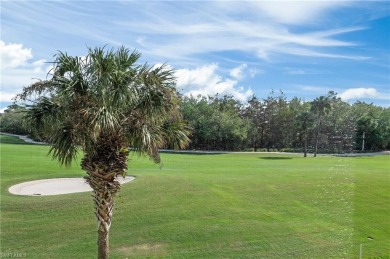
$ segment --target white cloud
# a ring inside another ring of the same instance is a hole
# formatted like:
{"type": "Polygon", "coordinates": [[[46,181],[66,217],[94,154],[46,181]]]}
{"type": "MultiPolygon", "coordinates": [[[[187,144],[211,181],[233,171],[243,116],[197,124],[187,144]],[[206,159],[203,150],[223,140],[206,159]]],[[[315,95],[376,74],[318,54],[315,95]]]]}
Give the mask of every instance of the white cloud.
{"type": "Polygon", "coordinates": [[[290,44],[286,44],[283,46],[279,46],[277,47],[273,46],[269,48],[268,52],[282,53],[299,56],[305,57],[309,57],[330,58],[339,59],[360,60],[366,60],[371,58],[364,56],[336,54],[329,53],[316,51],[317,50],[312,50],[309,48],[297,47],[294,45],[290,44]]]}
{"type": "Polygon", "coordinates": [[[362,26],[320,26],[327,29],[317,29],[322,23],[322,18],[329,14],[329,11],[344,5],[353,5],[339,1],[256,1],[224,1],[220,2],[206,1],[201,4],[188,5],[189,8],[177,7],[177,15],[172,16],[172,6],[154,3],[159,10],[158,14],[149,13],[145,14],[148,19],[129,19],[114,22],[115,25],[140,36],[135,40],[135,44],[141,44],[142,52],[155,57],[189,61],[199,54],[228,51],[238,51],[250,53],[259,58],[271,61],[275,58],[275,53],[280,57],[288,55],[323,58],[363,60],[367,57],[357,56],[350,52],[344,55],[343,48],[359,45],[357,43],[335,37],[344,34],[369,29],[362,26]],[[309,25],[309,30],[301,31],[289,26],[291,24],[309,25]],[[147,43],[143,40],[147,38],[147,43]]]}
{"type": "Polygon", "coordinates": [[[242,101],[246,101],[254,92],[250,89],[245,89],[242,87],[237,86],[238,81],[231,78],[224,78],[217,73],[218,65],[214,63],[206,65],[193,69],[178,69],[176,72],[177,82],[177,86],[178,90],[182,91],[185,95],[189,96],[191,95],[195,97],[199,95],[208,96],[208,95],[213,96],[217,94],[222,95],[232,95],[238,100],[242,101]]]}
{"type": "Polygon", "coordinates": [[[385,97],[383,96],[381,97],[380,93],[374,88],[350,88],[339,94],[339,96],[342,100],[347,101],[352,99],[367,98],[381,99],[385,97]]]}
{"type": "Polygon", "coordinates": [[[9,93],[1,91],[0,92],[0,102],[10,102],[14,101],[12,100],[16,95],[16,93],[9,93]]]}
{"type": "Polygon", "coordinates": [[[231,76],[236,79],[239,80],[241,80],[243,77],[244,71],[247,67],[247,64],[242,64],[237,67],[233,68],[230,72],[230,76],[231,76]]]}
{"type": "Polygon", "coordinates": [[[199,86],[208,84],[211,80],[212,81],[218,80],[218,76],[215,75],[215,72],[218,66],[216,63],[212,63],[214,64],[209,64],[192,70],[188,69],[178,69],[176,72],[177,81],[177,85],[179,88],[182,87],[187,88],[185,87],[190,87],[194,85],[199,85],[199,86]]]}
{"type": "Polygon", "coordinates": [[[25,65],[27,61],[33,57],[31,49],[25,48],[24,48],[22,44],[15,44],[13,43],[7,44],[3,41],[0,41],[1,68],[2,70],[8,68],[14,68],[20,66],[25,65]]]}
{"type": "Polygon", "coordinates": [[[320,19],[324,13],[334,8],[348,4],[343,1],[254,1],[253,4],[260,10],[271,18],[276,22],[286,24],[301,24],[320,19]]]}
{"type": "Polygon", "coordinates": [[[34,73],[42,73],[47,72],[48,68],[47,63],[46,65],[47,60],[43,59],[36,61],[32,63],[34,73]]]}
{"type": "Polygon", "coordinates": [[[52,65],[46,63],[46,60],[42,59],[38,60],[34,60],[33,57],[32,49],[23,47],[23,44],[7,43],[0,41],[1,63],[1,91],[0,102],[11,102],[15,95],[21,92],[23,87],[35,82],[36,78],[45,79],[47,74],[52,66],[52,65]]]}

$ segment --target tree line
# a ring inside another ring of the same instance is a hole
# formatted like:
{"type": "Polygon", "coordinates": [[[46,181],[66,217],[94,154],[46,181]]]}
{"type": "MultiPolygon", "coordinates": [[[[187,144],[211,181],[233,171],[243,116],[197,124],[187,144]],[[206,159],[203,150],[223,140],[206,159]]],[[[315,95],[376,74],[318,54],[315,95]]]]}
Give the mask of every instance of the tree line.
{"type": "Polygon", "coordinates": [[[286,151],[310,153],[340,153],[358,151],[378,151],[390,148],[390,109],[359,101],[352,104],[347,103],[340,99],[333,91],[324,96],[320,96],[309,102],[297,97],[288,100],[282,92],[277,93],[273,91],[265,98],[252,97],[245,103],[239,102],[231,96],[216,96],[208,97],[200,96],[182,97],[181,110],[184,118],[193,129],[189,148],[197,150],[270,151],[286,151]]]}
{"type": "MultiPolygon", "coordinates": [[[[184,119],[192,129],[191,140],[188,148],[194,150],[250,151],[286,151],[312,153],[335,153],[390,150],[390,109],[359,101],[352,104],[343,101],[333,91],[324,96],[320,96],[309,102],[297,97],[288,100],[282,92],[272,92],[265,98],[251,97],[245,104],[230,96],[181,96],[180,109],[184,119]]],[[[7,108],[0,118],[0,131],[9,133],[31,135],[36,138],[39,135],[24,124],[22,110],[16,103],[7,108]]]]}

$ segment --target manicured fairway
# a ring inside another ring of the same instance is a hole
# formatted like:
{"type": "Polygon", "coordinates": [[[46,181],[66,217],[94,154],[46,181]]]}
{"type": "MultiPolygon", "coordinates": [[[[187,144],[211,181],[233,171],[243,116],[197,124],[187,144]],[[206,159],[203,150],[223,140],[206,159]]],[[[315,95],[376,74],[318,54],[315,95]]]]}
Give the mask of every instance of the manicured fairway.
{"type": "MultiPolygon", "coordinates": [[[[390,156],[360,157],[347,157],[325,156],[304,158],[297,155],[253,154],[211,154],[205,155],[183,154],[162,154],[163,164],[161,168],[143,157],[132,156],[129,166],[129,174],[136,176],[135,180],[123,187],[118,196],[111,233],[111,258],[162,257],[169,258],[359,258],[359,245],[363,243],[363,258],[390,258],[390,156]]],[[[76,162],[71,168],[61,168],[47,156],[48,147],[22,144],[15,137],[1,136],[1,253],[23,253],[28,258],[96,258],[96,226],[93,210],[92,197],[87,193],[40,197],[13,196],[6,191],[11,185],[29,180],[58,177],[79,177],[84,175],[76,162]]]]}

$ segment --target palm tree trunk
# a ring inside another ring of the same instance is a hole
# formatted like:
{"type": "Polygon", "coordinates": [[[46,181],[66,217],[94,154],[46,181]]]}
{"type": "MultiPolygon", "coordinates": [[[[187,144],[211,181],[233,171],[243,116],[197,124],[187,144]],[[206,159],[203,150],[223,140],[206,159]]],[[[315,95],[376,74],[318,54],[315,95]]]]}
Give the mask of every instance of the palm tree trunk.
{"type": "Polygon", "coordinates": [[[99,177],[93,176],[95,175],[90,173],[86,178],[87,181],[93,189],[94,195],[95,213],[98,225],[98,259],[109,259],[109,234],[113,213],[114,201],[114,197],[116,193],[120,189],[120,185],[118,181],[114,180],[110,181],[105,180],[99,177]]]}
{"type": "Polygon", "coordinates": [[[100,231],[99,229],[98,234],[98,243],[97,241],[98,247],[98,259],[108,259],[109,257],[109,232],[100,231]]]}
{"type": "Polygon", "coordinates": [[[128,150],[120,148],[123,146],[120,134],[102,134],[96,143],[95,151],[90,153],[86,153],[81,163],[82,169],[86,171],[87,175],[85,176],[86,182],[90,185],[93,190],[93,197],[95,208],[95,213],[98,225],[98,259],[109,259],[109,233],[112,219],[115,195],[120,189],[120,184],[115,178],[120,175],[124,176],[127,168],[127,162],[128,150]]]}

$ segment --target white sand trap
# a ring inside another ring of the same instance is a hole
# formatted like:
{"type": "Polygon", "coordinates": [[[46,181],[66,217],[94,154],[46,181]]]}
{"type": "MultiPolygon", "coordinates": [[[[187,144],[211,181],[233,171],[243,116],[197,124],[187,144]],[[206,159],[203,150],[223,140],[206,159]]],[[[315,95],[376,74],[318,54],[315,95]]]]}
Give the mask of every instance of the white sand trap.
{"type": "MultiPolygon", "coordinates": [[[[88,192],[92,191],[91,187],[87,184],[83,178],[55,178],[53,179],[47,179],[31,181],[18,184],[13,186],[9,188],[9,192],[16,195],[39,196],[55,195],[64,194],[84,192],[88,192]]],[[[130,176],[126,176],[126,178],[118,177],[118,181],[122,184],[127,183],[135,179],[134,177],[130,176]]]]}

